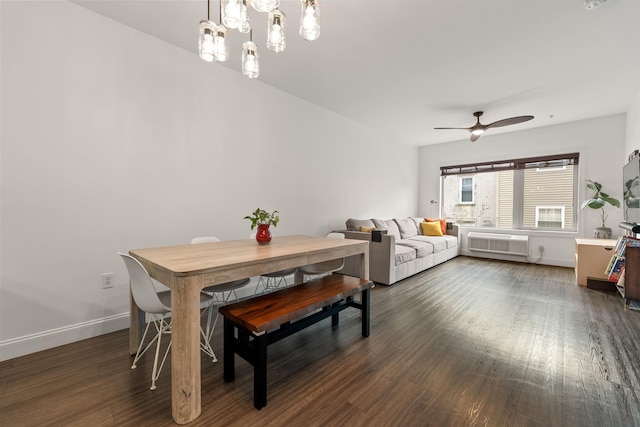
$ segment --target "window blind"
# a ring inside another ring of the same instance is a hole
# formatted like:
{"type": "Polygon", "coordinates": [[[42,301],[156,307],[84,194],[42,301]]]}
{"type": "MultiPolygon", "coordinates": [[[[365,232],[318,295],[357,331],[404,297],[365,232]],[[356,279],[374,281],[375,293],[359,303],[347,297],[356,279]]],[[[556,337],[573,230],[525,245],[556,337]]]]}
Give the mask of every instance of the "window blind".
{"type": "Polygon", "coordinates": [[[441,176],[466,174],[521,169],[556,167],[561,167],[569,165],[577,165],[579,162],[579,153],[571,153],[567,154],[563,154],[517,159],[477,163],[461,165],[447,166],[440,167],[441,172],[441,176]]]}

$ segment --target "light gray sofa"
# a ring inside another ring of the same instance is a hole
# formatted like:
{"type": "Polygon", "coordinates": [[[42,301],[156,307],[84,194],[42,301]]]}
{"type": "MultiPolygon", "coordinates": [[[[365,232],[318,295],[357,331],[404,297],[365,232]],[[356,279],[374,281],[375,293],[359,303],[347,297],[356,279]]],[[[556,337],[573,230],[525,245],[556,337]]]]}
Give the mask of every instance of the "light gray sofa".
{"type": "MultiPolygon", "coordinates": [[[[370,242],[369,246],[370,262],[369,279],[377,283],[389,285],[453,258],[459,254],[458,227],[453,224],[448,224],[447,234],[443,236],[423,236],[420,224],[425,219],[414,217],[387,220],[371,219],[362,220],[350,219],[346,221],[347,229],[339,231],[345,234],[346,238],[353,239],[366,240],[370,242]],[[361,231],[361,227],[386,230],[388,234],[381,234],[381,242],[373,241],[371,232],[361,231]]],[[[345,267],[339,272],[350,275],[358,275],[359,267],[356,260],[347,258],[345,262],[345,267]]]]}

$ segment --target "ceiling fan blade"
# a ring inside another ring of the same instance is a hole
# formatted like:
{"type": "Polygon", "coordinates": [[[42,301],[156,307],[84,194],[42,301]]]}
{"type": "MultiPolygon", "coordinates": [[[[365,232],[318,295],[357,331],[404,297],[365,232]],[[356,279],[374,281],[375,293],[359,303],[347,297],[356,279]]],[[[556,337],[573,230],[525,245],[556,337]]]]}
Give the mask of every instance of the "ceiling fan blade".
{"type": "Polygon", "coordinates": [[[520,116],[499,120],[490,124],[486,125],[486,129],[496,127],[501,127],[505,126],[512,125],[528,121],[534,118],[534,116],[528,115],[526,116],[520,116]]]}
{"type": "Polygon", "coordinates": [[[528,121],[535,117],[531,115],[523,116],[518,116],[500,120],[487,125],[480,123],[480,118],[484,112],[478,111],[473,114],[476,118],[476,124],[471,127],[467,128],[439,127],[433,128],[437,130],[466,130],[472,133],[470,139],[473,142],[477,141],[484,132],[489,129],[495,127],[500,127],[517,124],[528,121]]]}

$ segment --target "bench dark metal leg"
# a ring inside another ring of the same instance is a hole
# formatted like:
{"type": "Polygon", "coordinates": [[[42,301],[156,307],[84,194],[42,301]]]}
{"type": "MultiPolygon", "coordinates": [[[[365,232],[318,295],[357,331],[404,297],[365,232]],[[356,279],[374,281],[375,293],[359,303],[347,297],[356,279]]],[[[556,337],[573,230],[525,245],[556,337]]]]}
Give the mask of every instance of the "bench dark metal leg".
{"type": "Polygon", "coordinates": [[[267,353],[268,337],[266,333],[261,334],[263,335],[255,336],[254,343],[254,407],[257,409],[261,409],[266,406],[267,402],[267,353]]]}
{"type": "Polygon", "coordinates": [[[370,334],[370,289],[366,289],[361,292],[361,302],[362,308],[361,306],[362,318],[362,336],[367,338],[370,334]]]}
{"type": "Polygon", "coordinates": [[[224,329],[223,346],[224,354],[223,363],[224,381],[229,382],[233,381],[235,376],[235,364],[234,335],[234,330],[235,328],[233,323],[225,317],[224,320],[224,329]]]}

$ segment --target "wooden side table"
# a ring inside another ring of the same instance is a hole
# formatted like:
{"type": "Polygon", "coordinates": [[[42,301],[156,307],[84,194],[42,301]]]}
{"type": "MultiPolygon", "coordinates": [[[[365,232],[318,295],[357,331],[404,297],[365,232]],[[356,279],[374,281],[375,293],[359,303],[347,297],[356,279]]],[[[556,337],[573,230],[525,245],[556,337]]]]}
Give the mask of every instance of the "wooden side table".
{"type": "Polygon", "coordinates": [[[578,285],[587,286],[587,278],[605,281],[608,281],[608,277],[604,274],[613,253],[613,249],[616,243],[616,239],[576,239],[575,244],[575,265],[576,281],[578,285]]]}

